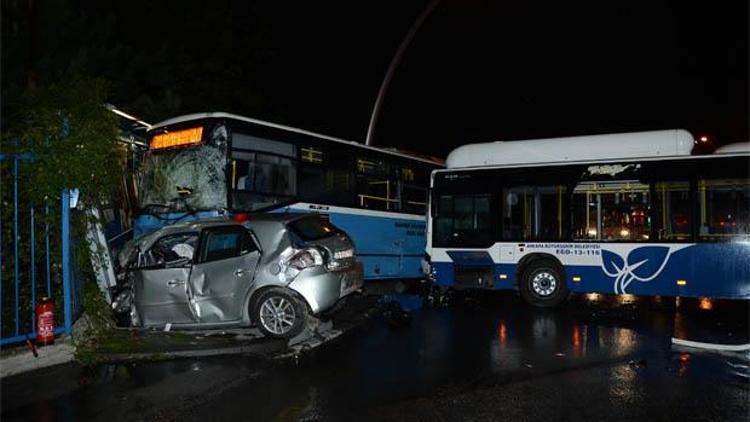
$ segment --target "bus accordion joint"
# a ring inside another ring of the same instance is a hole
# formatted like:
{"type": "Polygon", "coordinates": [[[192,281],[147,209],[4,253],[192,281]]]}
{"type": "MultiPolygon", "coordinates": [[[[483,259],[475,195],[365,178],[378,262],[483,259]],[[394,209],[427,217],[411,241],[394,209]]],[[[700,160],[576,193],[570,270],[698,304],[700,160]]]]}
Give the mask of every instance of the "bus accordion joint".
{"type": "Polygon", "coordinates": [[[152,139],[150,145],[150,150],[156,150],[200,144],[202,140],[203,127],[195,127],[176,131],[157,134],[152,139]]]}

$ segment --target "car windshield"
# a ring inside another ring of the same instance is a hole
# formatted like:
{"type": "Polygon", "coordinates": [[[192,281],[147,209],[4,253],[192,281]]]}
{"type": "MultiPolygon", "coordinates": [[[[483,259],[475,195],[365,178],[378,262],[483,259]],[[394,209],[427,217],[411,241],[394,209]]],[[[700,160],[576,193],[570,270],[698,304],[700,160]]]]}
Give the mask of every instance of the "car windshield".
{"type": "Polygon", "coordinates": [[[296,220],[288,224],[290,228],[297,236],[306,241],[312,241],[322,239],[330,236],[337,232],[337,229],[327,220],[318,215],[312,215],[307,217],[296,220]]]}
{"type": "Polygon", "coordinates": [[[225,126],[217,125],[210,133],[204,143],[198,146],[160,151],[153,151],[146,157],[144,165],[144,174],[139,187],[142,208],[147,212],[158,213],[174,211],[187,211],[213,209],[226,207],[227,196],[225,167],[226,163],[227,133],[225,126]]]}

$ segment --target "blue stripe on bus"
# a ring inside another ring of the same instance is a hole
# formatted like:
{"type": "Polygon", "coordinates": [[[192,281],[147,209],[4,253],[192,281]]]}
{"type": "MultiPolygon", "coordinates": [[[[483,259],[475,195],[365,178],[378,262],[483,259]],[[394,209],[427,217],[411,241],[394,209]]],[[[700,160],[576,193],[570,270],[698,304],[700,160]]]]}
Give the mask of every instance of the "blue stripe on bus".
{"type": "Polygon", "coordinates": [[[493,261],[489,253],[485,251],[447,251],[447,253],[452,260],[456,265],[469,266],[484,266],[493,265],[493,261]]]}
{"type": "MultiPolygon", "coordinates": [[[[663,269],[652,280],[642,281],[626,273],[622,277],[627,284],[625,293],[637,295],[654,295],[721,298],[730,299],[750,299],[750,243],[716,243],[714,244],[699,244],[674,252],[668,257],[663,269]]],[[[608,276],[600,266],[566,266],[567,285],[573,292],[590,292],[615,293],[615,284],[618,278],[608,276]],[[573,282],[573,276],[580,277],[580,282],[573,282]]],[[[644,279],[654,274],[642,274],[644,279]]],[[[618,289],[617,293],[624,293],[618,289]]]]}
{"type": "MultiPolygon", "coordinates": [[[[733,243],[711,243],[692,245],[668,254],[659,253],[660,246],[643,245],[634,247],[627,258],[636,250],[642,250],[635,262],[627,262],[634,270],[624,269],[625,259],[610,267],[610,275],[615,267],[622,270],[610,277],[604,270],[605,261],[600,266],[584,265],[565,265],[566,284],[572,292],[623,293],[638,295],[653,295],[720,298],[729,299],[750,299],[750,242],[735,242],[733,243]],[[656,261],[635,266],[643,261],[656,261]]],[[[515,288],[516,264],[494,264],[496,277],[495,288],[500,289],[515,288]],[[501,273],[507,277],[500,279],[501,273]]],[[[454,262],[433,262],[432,266],[436,284],[443,287],[454,286],[454,262]]],[[[606,244],[602,244],[602,251],[608,250],[606,244]]]]}

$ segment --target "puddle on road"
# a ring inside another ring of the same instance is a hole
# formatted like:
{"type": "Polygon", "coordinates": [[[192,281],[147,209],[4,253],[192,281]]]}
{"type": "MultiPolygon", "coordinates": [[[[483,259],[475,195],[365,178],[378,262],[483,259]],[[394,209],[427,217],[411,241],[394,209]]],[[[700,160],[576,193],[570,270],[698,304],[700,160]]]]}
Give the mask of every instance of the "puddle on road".
{"type": "MultiPolygon", "coordinates": [[[[673,395],[683,391],[702,391],[705,382],[713,385],[710,398],[719,402],[726,393],[736,402],[737,395],[748,394],[746,363],[725,358],[671,350],[670,338],[677,333],[691,337],[709,333],[742,333],[742,319],[735,314],[682,312],[654,303],[623,303],[610,306],[576,302],[560,310],[534,310],[509,293],[484,300],[453,301],[451,306],[426,306],[419,296],[395,295],[387,300],[409,315],[400,326],[382,316],[370,321],[337,340],[303,356],[298,363],[267,364],[254,357],[230,356],[189,360],[101,366],[81,376],[78,388],[64,395],[44,401],[46,406],[72,408],[71,414],[86,416],[107,407],[108,400],[118,403],[114,408],[122,408],[121,398],[136,394],[148,405],[167,406],[156,399],[149,403],[146,392],[159,391],[161,385],[191,384],[196,380],[239,379],[231,388],[197,392],[200,388],[189,389],[191,394],[200,394],[204,404],[173,413],[192,420],[246,418],[250,408],[257,419],[290,418],[295,419],[348,417],[359,409],[372,409],[385,404],[415,399],[429,412],[437,399],[503,386],[511,386],[561,377],[571,387],[583,380],[600,389],[604,401],[650,400],[642,391],[660,392],[679,387],[673,395]],[[97,400],[103,404],[90,409],[97,400]]],[[[14,410],[11,415],[23,414],[31,405],[14,410]]]]}

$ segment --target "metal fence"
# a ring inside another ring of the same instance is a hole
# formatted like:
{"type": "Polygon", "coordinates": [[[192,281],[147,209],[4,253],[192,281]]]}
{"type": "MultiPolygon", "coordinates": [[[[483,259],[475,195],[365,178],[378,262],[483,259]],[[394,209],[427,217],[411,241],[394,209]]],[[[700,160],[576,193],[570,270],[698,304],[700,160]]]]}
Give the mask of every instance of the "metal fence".
{"type": "Polygon", "coordinates": [[[0,346],[36,338],[36,302],[44,295],[55,302],[55,334],[71,334],[73,323],[82,311],[82,283],[75,278],[71,230],[71,197],[68,189],[61,192],[60,198],[43,204],[32,204],[27,189],[23,189],[24,172],[33,171],[34,161],[30,154],[0,154],[0,279],[0,346]]]}

